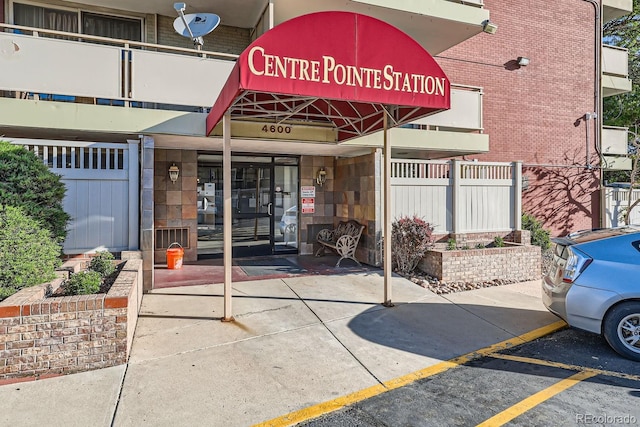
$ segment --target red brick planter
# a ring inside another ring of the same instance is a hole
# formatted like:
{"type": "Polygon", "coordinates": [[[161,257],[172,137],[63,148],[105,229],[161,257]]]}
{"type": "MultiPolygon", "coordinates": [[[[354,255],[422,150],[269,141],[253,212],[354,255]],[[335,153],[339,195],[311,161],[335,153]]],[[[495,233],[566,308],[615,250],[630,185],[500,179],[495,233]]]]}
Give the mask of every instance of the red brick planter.
{"type": "Polygon", "coordinates": [[[92,370],[126,363],[129,356],[142,297],[142,260],[127,260],[108,293],[104,294],[44,298],[47,284],[24,289],[0,303],[0,379],[51,374],[62,374],[92,370]]]}
{"type": "Polygon", "coordinates": [[[509,244],[505,247],[462,250],[429,250],[418,267],[424,272],[445,282],[479,282],[499,279],[517,281],[525,281],[539,279],[541,275],[541,247],[528,245],[515,245],[509,244]]]}

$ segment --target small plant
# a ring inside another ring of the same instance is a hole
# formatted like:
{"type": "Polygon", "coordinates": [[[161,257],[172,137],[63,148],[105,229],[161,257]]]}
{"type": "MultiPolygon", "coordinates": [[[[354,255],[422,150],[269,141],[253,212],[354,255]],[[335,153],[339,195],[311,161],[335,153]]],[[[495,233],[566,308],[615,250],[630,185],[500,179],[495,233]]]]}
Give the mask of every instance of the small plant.
{"type": "Polygon", "coordinates": [[[92,271],[98,272],[102,278],[108,277],[115,271],[115,267],[113,263],[114,257],[110,252],[106,251],[101,251],[92,257],[88,269],[92,271]]]}
{"type": "Polygon", "coordinates": [[[68,295],[83,295],[94,294],[98,292],[100,288],[102,280],[100,273],[96,271],[87,271],[73,274],[64,284],[65,294],[68,295]]]}
{"type": "Polygon", "coordinates": [[[392,225],[392,265],[402,274],[407,274],[414,270],[432,244],[431,237],[434,228],[427,222],[418,217],[414,216],[412,217],[403,217],[395,221],[392,225]]]}
{"type": "Polygon", "coordinates": [[[60,247],[52,237],[50,232],[36,221],[25,214],[20,208],[0,205],[0,301],[23,288],[45,283],[55,278],[55,268],[60,265],[60,247]]]}
{"type": "Polygon", "coordinates": [[[540,246],[543,251],[551,247],[550,232],[543,228],[541,222],[536,219],[533,215],[529,214],[522,214],[522,229],[530,231],[531,235],[531,244],[533,245],[540,246]]]}
{"type": "Polygon", "coordinates": [[[495,236],[494,239],[493,243],[495,247],[504,247],[505,245],[504,238],[499,236],[495,236]]]}
{"type": "Polygon", "coordinates": [[[447,242],[446,250],[456,250],[457,248],[457,243],[455,239],[451,238],[449,238],[447,242]]]}
{"type": "Polygon", "coordinates": [[[476,249],[484,249],[485,247],[485,245],[481,243],[477,243],[475,246],[476,249]]]}
{"type": "Polygon", "coordinates": [[[464,250],[469,250],[471,249],[470,245],[466,244],[464,244],[461,249],[464,250]]]}

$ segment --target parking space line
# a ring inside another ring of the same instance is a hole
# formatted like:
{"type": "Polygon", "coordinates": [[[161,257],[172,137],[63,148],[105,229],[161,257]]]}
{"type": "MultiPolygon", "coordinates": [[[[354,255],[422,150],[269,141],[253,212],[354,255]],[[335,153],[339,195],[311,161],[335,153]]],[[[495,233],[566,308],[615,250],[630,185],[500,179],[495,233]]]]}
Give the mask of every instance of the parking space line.
{"type": "Polygon", "coordinates": [[[521,335],[446,361],[441,362],[426,368],[385,382],[381,385],[377,385],[328,401],[315,405],[254,425],[253,427],[282,427],[289,426],[313,419],[366,399],[409,384],[414,382],[443,372],[484,356],[488,356],[498,351],[520,345],[565,328],[567,324],[563,321],[558,321],[521,335]]]}
{"type": "Polygon", "coordinates": [[[550,361],[545,360],[519,356],[495,353],[487,355],[493,358],[525,363],[558,368],[576,371],[585,371],[594,373],[597,375],[607,376],[636,381],[640,381],[640,375],[635,375],[612,371],[610,371],[593,368],[550,361]]]}
{"type": "Polygon", "coordinates": [[[561,392],[575,385],[584,380],[597,375],[597,373],[588,371],[581,371],[525,399],[490,418],[476,427],[495,427],[503,425],[561,392]]]}

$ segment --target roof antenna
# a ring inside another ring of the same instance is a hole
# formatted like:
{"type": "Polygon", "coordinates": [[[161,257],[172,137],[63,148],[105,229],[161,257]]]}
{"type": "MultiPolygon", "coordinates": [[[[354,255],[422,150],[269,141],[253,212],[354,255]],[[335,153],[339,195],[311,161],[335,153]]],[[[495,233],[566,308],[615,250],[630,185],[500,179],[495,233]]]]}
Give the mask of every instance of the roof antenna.
{"type": "Polygon", "coordinates": [[[220,23],[220,18],[218,15],[211,13],[197,13],[185,15],[186,3],[178,2],[174,4],[174,9],[178,12],[180,16],[174,20],[173,26],[177,33],[192,40],[196,49],[201,50],[202,46],[204,43],[203,36],[213,31],[220,23]]]}

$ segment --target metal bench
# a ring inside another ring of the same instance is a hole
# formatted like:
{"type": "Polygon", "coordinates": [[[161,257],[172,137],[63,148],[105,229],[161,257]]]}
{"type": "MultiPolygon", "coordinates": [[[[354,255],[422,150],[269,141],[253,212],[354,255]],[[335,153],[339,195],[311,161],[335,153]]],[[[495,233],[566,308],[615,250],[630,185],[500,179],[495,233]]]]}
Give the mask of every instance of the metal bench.
{"type": "Polygon", "coordinates": [[[346,258],[354,260],[358,265],[362,265],[355,257],[355,253],[360,237],[365,226],[352,219],[348,221],[340,221],[338,225],[335,229],[323,229],[318,232],[316,239],[321,246],[316,252],[315,256],[320,256],[324,254],[326,248],[334,249],[341,257],[335,267],[339,267],[341,261],[346,258]]]}

